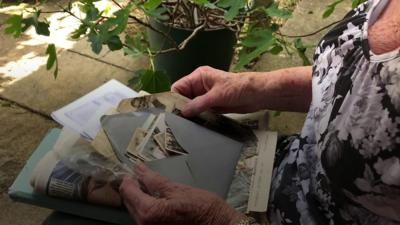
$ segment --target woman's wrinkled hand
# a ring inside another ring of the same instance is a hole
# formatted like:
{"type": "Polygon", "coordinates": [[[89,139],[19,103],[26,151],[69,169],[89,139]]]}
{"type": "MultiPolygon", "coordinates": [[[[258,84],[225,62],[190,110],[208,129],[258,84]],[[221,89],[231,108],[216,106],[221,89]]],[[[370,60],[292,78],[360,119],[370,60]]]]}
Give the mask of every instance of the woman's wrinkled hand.
{"type": "Polygon", "coordinates": [[[253,91],[257,91],[252,86],[256,77],[249,74],[237,74],[215,69],[207,66],[203,66],[198,68],[189,75],[184,77],[173,84],[171,90],[194,100],[188,103],[182,112],[186,117],[194,116],[202,112],[211,108],[222,113],[234,112],[241,113],[256,111],[260,107],[256,104],[256,95],[253,91]]]}
{"type": "Polygon", "coordinates": [[[125,178],[120,187],[120,191],[123,201],[129,212],[136,220],[139,225],[149,225],[162,224],[167,225],[171,224],[216,225],[226,225],[235,224],[243,218],[243,215],[237,212],[216,195],[206,191],[188,186],[172,182],[157,173],[152,171],[143,165],[139,165],[136,170],[138,177],[137,181],[131,178],[125,178]]]}

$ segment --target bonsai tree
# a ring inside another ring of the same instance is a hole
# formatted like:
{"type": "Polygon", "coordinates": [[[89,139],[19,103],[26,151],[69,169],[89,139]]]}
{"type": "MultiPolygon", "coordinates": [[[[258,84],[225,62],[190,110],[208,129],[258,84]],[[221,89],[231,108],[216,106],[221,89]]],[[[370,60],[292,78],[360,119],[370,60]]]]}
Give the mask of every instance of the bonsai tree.
{"type": "MultiPolygon", "coordinates": [[[[98,55],[105,46],[113,51],[122,50],[127,55],[147,55],[151,61],[148,69],[138,71],[133,77],[130,83],[137,89],[142,89],[152,93],[170,90],[170,78],[164,71],[156,69],[154,60],[158,55],[182,51],[197,35],[203,31],[219,29],[226,29],[234,32],[236,39],[235,47],[238,53],[237,61],[233,70],[239,70],[249,65],[261,55],[265,53],[278,54],[284,50],[291,54],[296,53],[300,56],[304,64],[311,64],[305,55],[306,50],[311,45],[306,45],[298,38],[290,41],[279,31],[282,21],[291,17],[291,12],[280,8],[277,3],[272,0],[267,0],[258,5],[258,1],[242,0],[127,0],[123,1],[111,0],[112,6],[99,10],[95,3],[102,0],[70,0],[67,5],[58,5],[59,11],[75,18],[79,21],[80,27],[70,34],[71,39],[86,37],[90,43],[92,51],[98,55]],[[168,29],[177,28],[189,30],[190,34],[182,41],[178,42],[167,32],[155,26],[154,21],[166,25],[168,29]],[[157,34],[163,37],[165,42],[169,43],[169,48],[156,49],[150,45],[147,30],[157,34]],[[138,24],[142,29],[130,35],[124,32],[130,23],[138,24]],[[81,13],[77,14],[75,8],[79,8],[81,13]]],[[[42,0],[32,8],[24,10],[21,14],[11,16],[6,22],[5,32],[17,38],[30,27],[34,27],[37,34],[46,36],[50,35],[49,22],[39,15],[52,12],[42,12],[42,4],[47,0],[42,0]]],[[[58,62],[55,44],[49,44],[46,51],[48,56],[47,65],[47,70],[54,69],[54,77],[58,76],[58,62]]],[[[327,16],[334,11],[335,6],[344,0],[339,0],[328,7],[324,15],[327,16]]],[[[358,4],[364,0],[352,0],[358,4]]]]}

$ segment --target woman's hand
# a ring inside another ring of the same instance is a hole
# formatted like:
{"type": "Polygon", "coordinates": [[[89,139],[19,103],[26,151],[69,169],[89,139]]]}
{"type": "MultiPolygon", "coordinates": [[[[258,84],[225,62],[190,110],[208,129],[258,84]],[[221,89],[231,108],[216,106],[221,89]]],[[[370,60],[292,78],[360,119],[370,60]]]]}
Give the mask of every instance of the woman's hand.
{"type": "Polygon", "coordinates": [[[182,113],[186,116],[194,116],[206,110],[211,108],[222,113],[227,113],[231,112],[244,113],[252,112],[263,109],[267,109],[287,111],[307,111],[311,100],[311,67],[298,67],[262,73],[231,73],[215,69],[207,66],[203,66],[198,68],[189,75],[184,77],[173,84],[172,91],[179,93],[193,100],[187,104],[182,113]]]}
{"type": "Polygon", "coordinates": [[[254,83],[254,78],[250,76],[244,76],[215,69],[207,66],[203,66],[198,68],[189,75],[176,82],[172,87],[172,91],[193,99],[185,108],[182,113],[186,116],[194,116],[210,108],[214,109],[221,112],[251,112],[257,110],[257,105],[253,103],[254,99],[250,99],[253,94],[250,89],[252,81],[254,83]]]}
{"type": "Polygon", "coordinates": [[[156,224],[173,225],[182,224],[205,225],[233,225],[238,223],[244,216],[236,211],[228,205],[219,197],[207,191],[172,182],[152,171],[143,165],[139,165],[136,170],[138,177],[138,182],[130,178],[125,178],[120,187],[120,193],[125,205],[130,213],[136,220],[139,225],[151,225],[156,224]],[[140,188],[139,183],[140,183],[145,192],[140,188]]]}

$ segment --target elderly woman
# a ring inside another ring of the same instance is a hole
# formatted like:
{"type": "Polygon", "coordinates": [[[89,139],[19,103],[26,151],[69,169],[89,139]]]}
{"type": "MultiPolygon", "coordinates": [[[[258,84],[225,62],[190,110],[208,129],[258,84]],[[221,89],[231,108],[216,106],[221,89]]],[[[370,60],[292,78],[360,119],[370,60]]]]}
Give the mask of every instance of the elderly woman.
{"type": "MultiPolygon", "coordinates": [[[[300,67],[262,73],[248,73],[234,74],[207,67],[202,67],[175,83],[172,90],[193,99],[183,112],[185,116],[193,116],[207,109],[211,108],[224,112],[251,112],[263,109],[290,111],[309,111],[302,131],[300,135],[290,137],[279,143],[276,154],[269,204],[268,216],[270,224],[400,224],[400,41],[400,0],[371,0],[352,11],[320,41],[315,53],[313,67],[300,67]]],[[[252,224],[251,219],[237,212],[212,193],[171,182],[143,166],[139,166],[137,170],[142,188],[133,180],[125,179],[120,188],[126,207],[139,224],[174,224],[221,225],[252,224]],[[158,193],[157,197],[151,196],[154,191],[158,193]]]]}

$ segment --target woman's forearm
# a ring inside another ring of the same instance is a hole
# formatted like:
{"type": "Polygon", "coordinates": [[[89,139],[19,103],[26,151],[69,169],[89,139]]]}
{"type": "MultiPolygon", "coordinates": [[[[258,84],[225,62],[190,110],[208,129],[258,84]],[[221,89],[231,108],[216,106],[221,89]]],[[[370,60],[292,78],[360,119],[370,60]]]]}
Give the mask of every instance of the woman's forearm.
{"type": "Polygon", "coordinates": [[[304,67],[296,67],[267,72],[260,72],[242,73],[249,76],[249,85],[250,91],[254,93],[255,99],[254,104],[260,104],[261,108],[280,111],[307,112],[311,103],[312,93],[311,85],[312,71],[312,66],[308,66],[304,67]]]}

